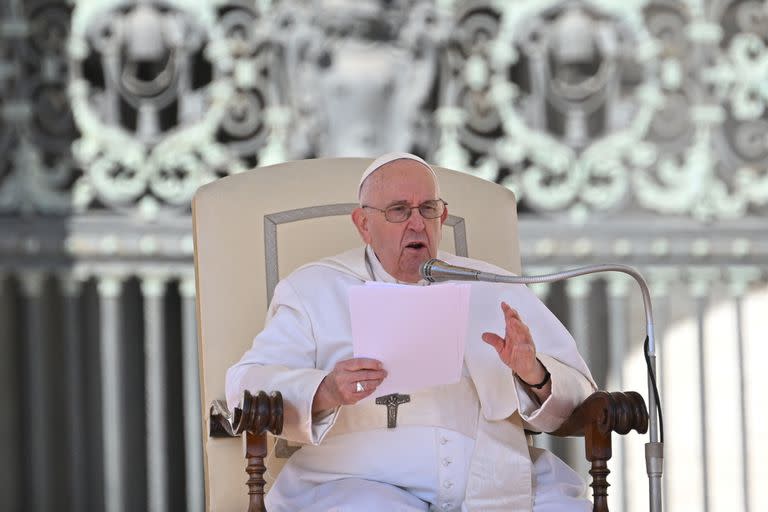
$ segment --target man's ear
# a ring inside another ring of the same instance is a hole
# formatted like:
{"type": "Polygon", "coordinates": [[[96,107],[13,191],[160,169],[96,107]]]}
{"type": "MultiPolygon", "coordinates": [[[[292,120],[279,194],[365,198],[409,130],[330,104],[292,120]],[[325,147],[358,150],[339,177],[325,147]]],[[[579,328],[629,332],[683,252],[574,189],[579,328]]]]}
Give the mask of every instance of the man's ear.
{"type": "Polygon", "coordinates": [[[444,224],[447,218],[448,214],[448,209],[446,204],[444,207],[444,210],[440,218],[440,222],[441,226],[444,224]]]}
{"type": "Polygon", "coordinates": [[[370,233],[368,230],[368,220],[367,216],[362,207],[358,207],[353,210],[351,214],[351,218],[357,229],[359,234],[362,239],[366,244],[370,244],[370,233]]]}

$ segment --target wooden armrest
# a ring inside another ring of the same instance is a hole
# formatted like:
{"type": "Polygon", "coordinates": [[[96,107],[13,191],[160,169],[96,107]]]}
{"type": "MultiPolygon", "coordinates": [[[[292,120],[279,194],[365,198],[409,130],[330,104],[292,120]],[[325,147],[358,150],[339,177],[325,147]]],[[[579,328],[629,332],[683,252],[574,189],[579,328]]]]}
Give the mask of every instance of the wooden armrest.
{"type": "Polygon", "coordinates": [[[247,483],[249,498],[248,512],[264,512],[264,473],[266,469],[264,459],[267,453],[266,437],[268,432],[278,435],[282,432],[283,422],[283,405],[282,396],[278,391],[268,395],[263,390],[254,395],[245,390],[241,408],[236,408],[232,415],[227,411],[226,403],[220,400],[214,401],[211,405],[209,413],[209,436],[214,437],[236,437],[244,433],[246,437],[246,452],[245,456],[247,461],[246,472],[249,477],[247,483]]]}
{"type": "Polygon", "coordinates": [[[241,407],[235,409],[233,413],[229,412],[226,403],[222,400],[216,400],[211,404],[209,412],[209,437],[236,437],[245,432],[258,435],[268,431],[276,435],[282,433],[283,421],[283,402],[281,393],[276,391],[269,395],[262,390],[253,395],[247,389],[244,393],[241,407]]]}
{"type": "Polygon", "coordinates": [[[550,434],[561,437],[586,435],[589,428],[594,428],[599,432],[605,434],[613,432],[623,435],[634,429],[639,433],[646,433],[648,425],[648,414],[644,400],[637,392],[617,392],[597,391],[588,397],[582,404],[577,407],[562,426],[550,434]]]}
{"type": "Polygon", "coordinates": [[[611,436],[613,432],[623,435],[634,429],[641,434],[647,431],[649,418],[647,409],[642,396],[635,392],[615,392],[597,391],[588,397],[572,414],[560,428],[550,434],[557,436],[585,436],[585,458],[591,462],[590,474],[594,478],[590,485],[593,489],[593,512],[608,512],[607,495],[607,477],[610,472],[606,463],[612,457],[611,436]]]}

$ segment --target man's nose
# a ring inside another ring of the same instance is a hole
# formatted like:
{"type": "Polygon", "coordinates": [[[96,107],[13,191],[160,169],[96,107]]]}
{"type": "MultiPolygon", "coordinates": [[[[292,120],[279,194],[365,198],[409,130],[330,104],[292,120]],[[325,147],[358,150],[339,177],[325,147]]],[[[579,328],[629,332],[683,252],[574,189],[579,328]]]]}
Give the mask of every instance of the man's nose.
{"type": "Polygon", "coordinates": [[[418,209],[412,209],[411,212],[412,212],[407,222],[409,228],[415,231],[422,231],[425,227],[425,220],[418,209]]]}

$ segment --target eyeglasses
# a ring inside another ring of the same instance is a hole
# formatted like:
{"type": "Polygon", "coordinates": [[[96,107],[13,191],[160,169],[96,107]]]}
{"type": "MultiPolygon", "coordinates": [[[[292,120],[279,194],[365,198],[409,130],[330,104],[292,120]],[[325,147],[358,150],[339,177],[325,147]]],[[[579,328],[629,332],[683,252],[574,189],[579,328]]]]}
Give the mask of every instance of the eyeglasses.
{"type": "Polygon", "coordinates": [[[388,222],[395,223],[401,223],[407,221],[411,216],[413,210],[418,209],[421,216],[425,219],[434,219],[440,217],[443,213],[447,203],[440,198],[435,200],[428,200],[423,202],[417,206],[412,207],[406,204],[401,203],[392,205],[384,209],[377,208],[372,206],[362,205],[362,207],[372,209],[384,213],[385,218],[388,222]]]}

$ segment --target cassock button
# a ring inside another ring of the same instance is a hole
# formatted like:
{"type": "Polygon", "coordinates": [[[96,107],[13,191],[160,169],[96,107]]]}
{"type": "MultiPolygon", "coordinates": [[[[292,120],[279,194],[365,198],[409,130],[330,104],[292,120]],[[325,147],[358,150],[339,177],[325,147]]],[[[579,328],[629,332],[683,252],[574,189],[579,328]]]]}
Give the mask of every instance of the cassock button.
{"type": "Polygon", "coordinates": [[[444,510],[448,510],[453,505],[450,503],[444,503],[442,506],[442,507],[444,510]]]}
{"type": "Polygon", "coordinates": [[[449,465],[452,463],[452,459],[449,457],[447,457],[442,460],[442,464],[447,467],[449,465]]]}
{"type": "Polygon", "coordinates": [[[440,444],[443,445],[447,444],[449,440],[445,437],[444,436],[440,438],[440,444]]]}
{"type": "Polygon", "coordinates": [[[453,484],[451,481],[445,481],[443,484],[444,488],[448,489],[452,488],[453,484]]]}

